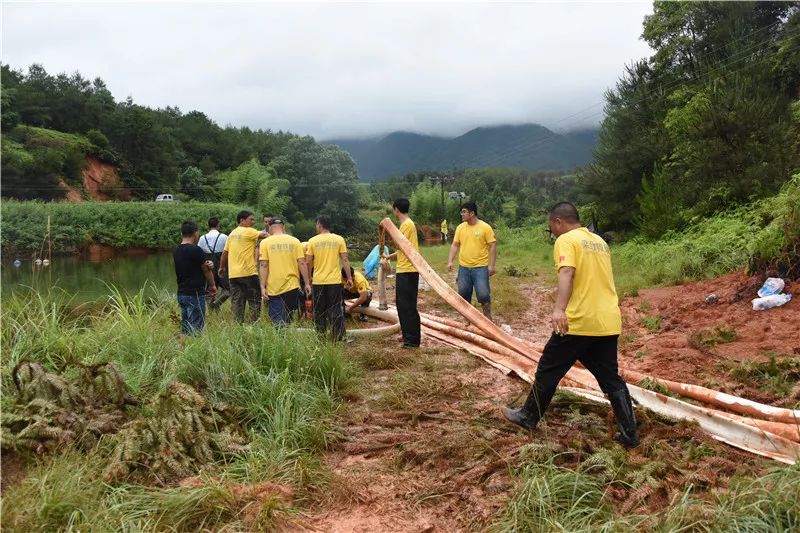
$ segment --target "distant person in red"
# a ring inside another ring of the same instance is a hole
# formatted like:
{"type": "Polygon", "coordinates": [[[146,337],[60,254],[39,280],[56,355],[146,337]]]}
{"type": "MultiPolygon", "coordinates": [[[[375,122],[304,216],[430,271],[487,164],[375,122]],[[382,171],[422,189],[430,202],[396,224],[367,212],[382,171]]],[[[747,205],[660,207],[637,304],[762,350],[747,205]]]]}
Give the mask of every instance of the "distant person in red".
{"type": "Polygon", "coordinates": [[[198,334],[204,327],[206,308],[206,285],[212,298],[216,293],[216,285],[212,270],[214,264],[206,258],[206,254],[197,244],[199,238],[198,225],[192,221],[186,221],[181,226],[182,241],[176,248],[173,254],[174,263],[177,281],[177,298],[181,312],[181,335],[190,336],[198,334]]]}

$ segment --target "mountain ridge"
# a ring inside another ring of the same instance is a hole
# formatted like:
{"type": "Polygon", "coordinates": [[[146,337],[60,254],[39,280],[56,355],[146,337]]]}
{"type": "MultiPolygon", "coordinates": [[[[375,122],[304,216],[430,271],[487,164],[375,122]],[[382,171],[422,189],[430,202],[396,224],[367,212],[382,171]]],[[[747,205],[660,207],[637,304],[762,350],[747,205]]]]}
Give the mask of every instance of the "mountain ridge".
{"type": "Polygon", "coordinates": [[[373,181],[418,170],[481,167],[517,167],[532,170],[571,170],[590,162],[592,149],[596,143],[599,129],[582,129],[559,134],[537,124],[479,126],[455,137],[444,137],[406,131],[396,131],[372,137],[348,139],[344,138],[324,140],[320,143],[336,145],[348,152],[358,165],[359,176],[362,181],[373,181]]]}

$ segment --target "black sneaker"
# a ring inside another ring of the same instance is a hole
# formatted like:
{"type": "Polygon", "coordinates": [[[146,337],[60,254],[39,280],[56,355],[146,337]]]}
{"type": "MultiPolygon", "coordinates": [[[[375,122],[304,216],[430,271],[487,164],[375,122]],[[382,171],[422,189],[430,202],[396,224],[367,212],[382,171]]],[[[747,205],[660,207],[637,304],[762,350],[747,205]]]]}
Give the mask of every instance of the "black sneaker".
{"type": "Polygon", "coordinates": [[[403,342],[403,343],[402,347],[405,349],[416,349],[420,347],[420,345],[418,344],[414,344],[406,342],[403,342]]]}

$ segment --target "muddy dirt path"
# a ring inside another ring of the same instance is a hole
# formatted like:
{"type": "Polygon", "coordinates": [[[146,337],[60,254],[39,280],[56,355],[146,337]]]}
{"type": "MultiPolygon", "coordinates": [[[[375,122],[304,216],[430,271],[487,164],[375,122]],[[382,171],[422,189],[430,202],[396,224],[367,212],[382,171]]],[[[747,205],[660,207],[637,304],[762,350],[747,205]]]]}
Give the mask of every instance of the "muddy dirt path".
{"type": "MultiPolygon", "coordinates": [[[[337,532],[411,532],[481,530],[507,501],[512,486],[509,467],[516,462],[520,446],[529,441],[525,434],[504,422],[499,415],[498,406],[521,399],[529,388],[523,381],[505,376],[472,355],[446,346],[431,338],[425,338],[419,350],[401,350],[399,338],[359,340],[347,350],[367,369],[362,389],[349,398],[341,416],[342,438],[324,458],[333,475],[332,490],[302,521],[301,530],[337,532]]],[[[435,304],[439,296],[421,290],[419,307],[454,319],[458,316],[435,304]]]]}
{"type": "Polygon", "coordinates": [[[524,392],[524,384],[506,377],[468,354],[436,346],[425,340],[423,350],[405,351],[394,346],[366,345],[358,348],[358,355],[369,369],[364,389],[350,401],[343,416],[344,433],[342,441],[326,456],[326,463],[334,474],[333,491],[324,507],[307,519],[313,529],[332,532],[421,531],[459,531],[480,528],[504,502],[511,485],[508,466],[525,437],[499,420],[496,406],[524,392]]]}
{"type": "MultiPolygon", "coordinates": [[[[574,466],[593,453],[610,445],[614,422],[606,407],[558,394],[533,439],[505,422],[498,412],[499,405],[522,402],[529,385],[494,370],[475,357],[425,338],[421,350],[401,350],[399,338],[358,340],[347,351],[366,368],[362,388],[348,397],[339,419],[342,437],[323,458],[333,475],[329,491],[310,502],[304,515],[285,529],[293,531],[360,532],[414,532],[486,530],[514,493],[515,480],[511,472],[538,449],[550,456],[558,453],[563,466],[574,466]]],[[[644,445],[629,455],[630,468],[661,468],[659,480],[646,491],[620,490],[611,497],[625,511],[661,508],[689,483],[700,483],[709,488],[725,483],[736,471],[763,469],[765,461],[713,441],[690,424],[670,422],[637,410],[644,445]]],[[[497,316],[495,321],[510,324],[517,336],[542,344],[549,337],[550,287],[531,282],[521,284],[520,295],[531,302],[526,311],[518,317],[497,316]]],[[[456,318],[434,303],[435,294],[421,293],[420,308],[456,318]]],[[[640,299],[622,303],[634,321],[641,306],[640,299]]],[[[627,340],[635,345],[642,334],[638,325],[627,340]]],[[[641,364],[640,359],[621,354],[622,359],[641,364]]]]}

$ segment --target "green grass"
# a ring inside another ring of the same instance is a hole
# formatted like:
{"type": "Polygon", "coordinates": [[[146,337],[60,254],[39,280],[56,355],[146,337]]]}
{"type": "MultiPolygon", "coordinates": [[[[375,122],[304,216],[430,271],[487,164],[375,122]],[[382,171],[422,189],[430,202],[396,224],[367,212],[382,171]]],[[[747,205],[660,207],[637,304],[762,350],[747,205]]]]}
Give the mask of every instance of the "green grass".
{"type": "MultiPolygon", "coordinates": [[[[527,308],[528,302],[519,296],[520,285],[533,283],[540,278],[547,284],[552,284],[555,280],[552,258],[552,244],[537,233],[533,234],[530,230],[501,228],[496,233],[498,241],[497,272],[490,279],[493,313],[500,315],[511,315],[522,311],[527,308]]],[[[439,273],[446,273],[450,245],[420,247],[421,253],[432,267],[439,273]]],[[[458,255],[454,261],[454,278],[458,267],[458,255]]],[[[480,306],[474,298],[473,304],[480,306]]]]}
{"type": "MultiPolygon", "coordinates": [[[[613,532],[636,531],[671,532],[684,531],[701,532],[744,531],[757,532],[796,531],[800,526],[800,469],[796,466],[776,468],[761,477],[734,476],[727,486],[711,490],[701,495],[692,484],[686,485],[669,503],[650,513],[618,510],[613,501],[613,486],[629,490],[641,487],[630,496],[635,506],[638,493],[644,498],[654,494],[658,485],[674,466],[661,462],[632,463],[625,452],[608,449],[600,449],[573,468],[560,466],[558,457],[534,443],[529,459],[513,473],[518,485],[508,505],[497,517],[491,529],[504,532],[613,532]]],[[[709,455],[709,450],[695,447],[686,451],[694,458],[709,455]]]]}
{"type": "Polygon", "coordinates": [[[247,502],[231,497],[231,484],[277,482],[293,488],[299,495],[322,488],[329,477],[318,459],[334,434],[332,418],[343,392],[354,383],[353,367],[344,359],[341,346],[319,340],[314,334],[289,329],[278,332],[265,322],[252,327],[232,325],[225,317],[212,317],[205,333],[182,342],[178,337],[177,308],[173,296],[165,293],[149,299],[143,292],[130,296],[116,295],[109,303],[76,309],[68,299],[58,295],[3,295],[2,350],[3,412],[13,407],[11,370],[21,358],[39,361],[52,371],[60,369],[70,362],[92,363],[111,360],[118,365],[133,394],[145,400],[154,396],[175,380],[195,386],[210,402],[224,402],[234,407],[251,440],[249,449],[203,467],[211,482],[199,490],[168,485],[161,487],[124,482],[107,485],[101,478],[109,461],[108,447],[103,445],[86,455],[71,451],[37,459],[27,458],[31,470],[3,494],[3,526],[10,531],[50,531],[63,530],[102,531],[130,529],[194,531],[203,528],[218,530],[223,526],[238,530],[254,526],[245,524],[247,502]]]}
{"type": "Polygon", "coordinates": [[[703,329],[695,331],[689,334],[688,341],[691,346],[700,349],[709,349],[719,344],[723,344],[735,341],[737,337],[736,328],[723,326],[715,326],[717,327],[703,329]]]}
{"type": "Polygon", "coordinates": [[[738,363],[732,363],[731,375],[744,384],[755,386],[765,392],[773,394],[779,397],[787,397],[793,390],[797,390],[800,383],[800,360],[794,357],[773,352],[768,352],[764,354],[769,356],[768,361],[764,362],[747,361],[738,363]]]}

